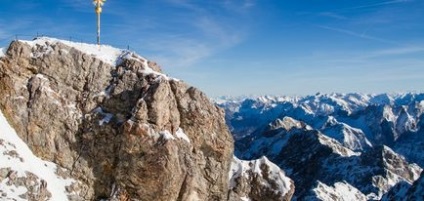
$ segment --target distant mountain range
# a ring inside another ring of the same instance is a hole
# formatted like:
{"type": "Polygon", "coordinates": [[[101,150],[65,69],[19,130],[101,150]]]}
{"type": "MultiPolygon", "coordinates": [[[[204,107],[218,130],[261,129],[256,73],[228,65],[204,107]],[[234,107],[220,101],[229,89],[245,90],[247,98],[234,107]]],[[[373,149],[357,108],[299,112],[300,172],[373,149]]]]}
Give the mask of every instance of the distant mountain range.
{"type": "Polygon", "coordinates": [[[422,197],[422,193],[423,179],[420,175],[424,166],[424,94],[407,93],[403,94],[378,94],[376,95],[352,93],[348,94],[317,94],[313,96],[297,97],[281,97],[267,96],[252,98],[230,99],[220,99],[216,101],[218,105],[225,109],[227,123],[235,139],[235,154],[239,159],[252,160],[265,156],[283,170],[289,178],[294,179],[295,187],[294,200],[407,200],[414,197],[422,197]]]}

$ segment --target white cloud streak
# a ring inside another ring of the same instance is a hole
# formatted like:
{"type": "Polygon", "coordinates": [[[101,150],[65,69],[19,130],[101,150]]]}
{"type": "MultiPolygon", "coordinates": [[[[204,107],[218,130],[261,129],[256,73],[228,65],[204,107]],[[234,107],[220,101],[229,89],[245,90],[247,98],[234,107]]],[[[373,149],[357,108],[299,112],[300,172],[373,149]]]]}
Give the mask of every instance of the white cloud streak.
{"type": "Polygon", "coordinates": [[[192,65],[215,54],[220,51],[230,48],[242,42],[246,36],[247,25],[243,20],[243,14],[232,12],[233,6],[237,5],[241,8],[252,7],[254,1],[248,0],[237,1],[237,4],[233,1],[229,3],[227,1],[221,2],[208,2],[208,7],[201,6],[194,1],[186,0],[164,0],[180,9],[185,9],[190,12],[184,12],[184,16],[175,20],[167,20],[168,24],[159,25],[165,30],[159,34],[153,35],[149,35],[143,40],[148,42],[143,49],[154,52],[151,56],[165,67],[187,67],[192,65]],[[222,9],[223,6],[227,6],[223,13],[219,15],[215,14],[216,9],[222,9]]]}
{"type": "Polygon", "coordinates": [[[213,50],[205,44],[200,43],[195,40],[179,36],[175,36],[171,37],[163,36],[164,37],[151,38],[148,42],[144,44],[149,51],[153,51],[153,59],[160,63],[162,65],[169,68],[178,67],[183,67],[191,65],[195,63],[199,60],[210,55],[213,50]]]}
{"type": "Polygon", "coordinates": [[[395,56],[413,54],[423,52],[424,52],[424,47],[401,47],[399,48],[395,48],[387,49],[376,51],[373,52],[368,55],[369,58],[378,57],[395,56]]]}
{"type": "Polygon", "coordinates": [[[348,18],[342,15],[332,12],[322,12],[317,15],[331,18],[341,20],[347,20],[348,18]]]}
{"type": "Polygon", "coordinates": [[[381,38],[368,35],[364,33],[358,33],[350,30],[338,28],[326,26],[318,25],[317,27],[328,30],[344,34],[349,35],[354,37],[359,38],[370,40],[383,43],[395,45],[402,45],[402,44],[395,41],[388,40],[381,38]]]}
{"type": "Polygon", "coordinates": [[[378,3],[363,5],[355,7],[347,8],[350,9],[361,9],[366,8],[377,7],[386,5],[395,4],[410,2],[412,0],[393,0],[389,1],[386,1],[378,3]]]}

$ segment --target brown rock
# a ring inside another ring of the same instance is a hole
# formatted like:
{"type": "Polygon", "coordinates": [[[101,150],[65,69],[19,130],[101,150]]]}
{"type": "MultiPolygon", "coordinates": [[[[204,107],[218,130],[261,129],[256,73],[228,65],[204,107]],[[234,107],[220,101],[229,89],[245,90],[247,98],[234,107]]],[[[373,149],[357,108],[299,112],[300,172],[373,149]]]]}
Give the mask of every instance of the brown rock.
{"type": "Polygon", "coordinates": [[[20,41],[13,41],[0,65],[0,108],[19,135],[37,156],[58,164],[68,170],[70,175],[84,184],[80,191],[80,198],[73,196],[71,200],[108,198],[118,194],[125,200],[227,200],[228,184],[228,173],[233,150],[233,140],[225,124],[223,111],[210,102],[205,94],[196,89],[162,74],[158,65],[131,53],[124,53],[118,66],[112,66],[92,56],[59,42],[42,39],[32,46],[20,41]]]}
{"type": "Polygon", "coordinates": [[[295,190],[293,181],[285,175],[284,171],[282,170],[276,165],[269,161],[265,156],[259,159],[250,161],[243,161],[236,158],[233,159],[231,168],[230,177],[231,177],[230,184],[229,201],[238,201],[248,199],[254,201],[268,200],[279,201],[287,201],[291,200],[295,190]]]}

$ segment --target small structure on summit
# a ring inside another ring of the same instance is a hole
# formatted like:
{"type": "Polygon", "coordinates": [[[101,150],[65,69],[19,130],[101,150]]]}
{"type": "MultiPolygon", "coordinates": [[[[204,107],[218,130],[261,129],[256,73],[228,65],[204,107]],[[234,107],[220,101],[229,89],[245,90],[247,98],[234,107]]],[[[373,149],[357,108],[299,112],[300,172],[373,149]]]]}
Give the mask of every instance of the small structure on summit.
{"type": "Polygon", "coordinates": [[[93,0],[93,4],[95,5],[95,12],[97,16],[97,44],[100,45],[100,15],[102,11],[102,7],[104,4],[106,0],[93,0]]]}

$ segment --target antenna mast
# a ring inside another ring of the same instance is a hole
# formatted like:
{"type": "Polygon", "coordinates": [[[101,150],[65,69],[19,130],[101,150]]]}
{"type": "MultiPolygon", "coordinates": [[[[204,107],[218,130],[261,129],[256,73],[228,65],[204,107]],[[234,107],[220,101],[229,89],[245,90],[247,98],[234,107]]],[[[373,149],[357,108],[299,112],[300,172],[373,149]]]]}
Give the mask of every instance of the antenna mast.
{"type": "Polygon", "coordinates": [[[93,4],[95,5],[95,12],[97,16],[97,44],[100,45],[100,26],[101,28],[100,19],[100,15],[102,11],[102,6],[105,4],[103,3],[107,0],[93,0],[93,4]]]}

